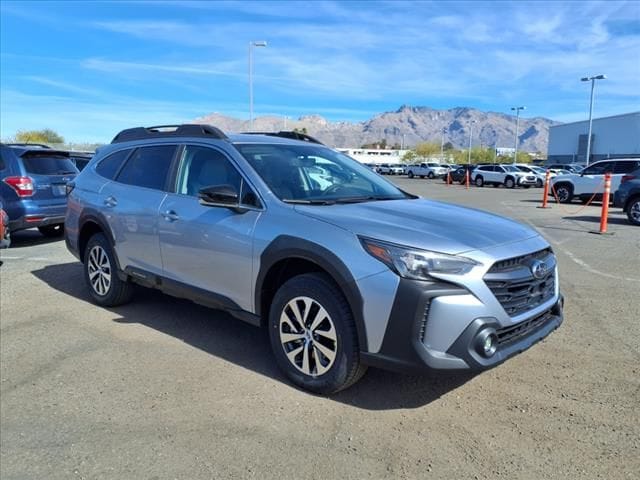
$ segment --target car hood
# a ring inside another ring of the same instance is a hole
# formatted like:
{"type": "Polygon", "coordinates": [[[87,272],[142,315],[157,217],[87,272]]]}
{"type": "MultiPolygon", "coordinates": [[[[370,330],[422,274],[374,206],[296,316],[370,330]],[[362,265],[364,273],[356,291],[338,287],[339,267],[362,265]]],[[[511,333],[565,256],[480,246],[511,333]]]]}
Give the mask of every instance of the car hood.
{"type": "Polygon", "coordinates": [[[450,254],[457,254],[474,250],[478,250],[519,241],[538,236],[534,230],[512,220],[483,211],[424,199],[407,199],[319,206],[295,206],[296,211],[302,214],[331,224],[360,235],[393,243],[450,254]]]}

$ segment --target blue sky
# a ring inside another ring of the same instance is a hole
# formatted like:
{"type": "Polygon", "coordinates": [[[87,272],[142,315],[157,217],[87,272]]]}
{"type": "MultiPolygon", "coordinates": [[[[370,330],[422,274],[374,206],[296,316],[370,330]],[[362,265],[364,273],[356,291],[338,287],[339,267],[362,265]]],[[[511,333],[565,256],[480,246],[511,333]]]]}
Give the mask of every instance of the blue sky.
{"type": "Polygon", "coordinates": [[[213,112],[248,119],[248,43],[265,39],[269,46],[254,50],[254,115],[280,115],[294,118],[307,114],[319,114],[330,120],[361,121],[383,111],[395,110],[402,104],[440,108],[464,106],[506,113],[512,105],[527,105],[525,117],[543,116],[561,121],[581,120],[588,116],[589,84],[579,82],[581,76],[605,73],[609,79],[597,83],[595,117],[640,110],[640,2],[580,2],[576,1],[504,2],[213,2],[167,1],[69,2],[1,1],[0,6],[0,136],[5,139],[20,129],[53,128],[71,141],[107,141],[120,129],[132,126],[182,122],[213,112]]]}

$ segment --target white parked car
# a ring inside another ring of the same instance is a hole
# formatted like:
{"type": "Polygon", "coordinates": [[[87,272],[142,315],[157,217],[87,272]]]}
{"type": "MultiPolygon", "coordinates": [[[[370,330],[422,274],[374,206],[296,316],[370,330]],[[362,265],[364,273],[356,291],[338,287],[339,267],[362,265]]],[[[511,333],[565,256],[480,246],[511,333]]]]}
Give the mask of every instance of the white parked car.
{"type": "Polygon", "coordinates": [[[537,184],[537,177],[530,173],[520,171],[518,168],[510,164],[493,164],[491,165],[482,165],[477,167],[472,173],[471,180],[476,186],[481,187],[485,185],[492,185],[496,187],[503,185],[507,188],[513,188],[517,186],[528,188],[537,184]]]}
{"type": "Polygon", "coordinates": [[[536,178],[536,187],[543,187],[546,180],[546,170],[543,168],[538,166],[525,164],[514,164],[520,171],[534,175],[536,178]]]}
{"type": "Polygon", "coordinates": [[[640,159],[617,159],[613,160],[604,160],[593,163],[587,167],[579,174],[573,174],[558,175],[552,179],[551,184],[554,188],[548,193],[553,196],[553,190],[561,203],[570,203],[576,196],[585,204],[592,196],[597,200],[601,200],[604,189],[604,177],[605,173],[611,173],[611,200],[613,200],[613,194],[619,187],[623,176],[640,167],[640,159]]]}

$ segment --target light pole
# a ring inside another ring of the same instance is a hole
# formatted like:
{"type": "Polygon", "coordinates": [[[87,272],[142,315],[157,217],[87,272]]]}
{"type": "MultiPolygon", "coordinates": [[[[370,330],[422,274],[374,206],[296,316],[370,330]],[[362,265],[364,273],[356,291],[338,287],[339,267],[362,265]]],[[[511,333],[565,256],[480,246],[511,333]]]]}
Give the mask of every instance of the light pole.
{"type": "Polygon", "coordinates": [[[513,163],[514,165],[517,161],[518,141],[519,119],[519,111],[521,110],[525,110],[526,108],[525,106],[522,106],[518,107],[511,107],[511,111],[516,111],[516,125],[514,147],[514,158],[513,163]]]}
{"type": "Polygon", "coordinates": [[[473,119],[470,123],[469,143],[468,156],[468,162],[469,166],[471,162],[471,152],[472,138],[473,128],[473,124],[478,123],[474,120],[473,119]]]}
{"type": "Polygon", "coordinates": [[[444,152],[444,137],[446,132],[446,128],[444,128],[442,129],[441,146],[441,156],[440,160],[441,164],[443,162],[444,152]]]}
{"type": "Polygon", "coordinates": [[[588,166],[590,162],[590,158],[592,127],[592,116],[593,108],[594,92],[595,80],[602,80],[608,78],[603,74],[598,75],[590,77],[584,77],[580,80],[584,82],[591,81],[590,109],[589,112],[589,122],[587,142],[586,161],[586,165],[588,166]]]}
{"type": "Polygon", "coordinates": [[[249,54],[248,58],[249,64],[249,98],[250,120],[250,130],[253,130],[253,61],[252,57],[253,47],[267,47],[267,41],[249,41],[249,54]]]}

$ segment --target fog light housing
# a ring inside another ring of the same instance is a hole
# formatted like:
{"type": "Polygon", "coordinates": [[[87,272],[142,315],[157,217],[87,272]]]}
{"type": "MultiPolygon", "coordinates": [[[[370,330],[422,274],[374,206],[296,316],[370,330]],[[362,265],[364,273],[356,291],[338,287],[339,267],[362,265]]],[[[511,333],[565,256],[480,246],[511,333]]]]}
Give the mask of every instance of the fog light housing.
{"type": "Polygon", "coordinates": [[[475,347],[476,351],[481,355],[486,358],[490,358],[496,353],[498,345],[498,339],[495,331],[493,328],[489,328],[482,331],[476,336],[475,347]]]}

